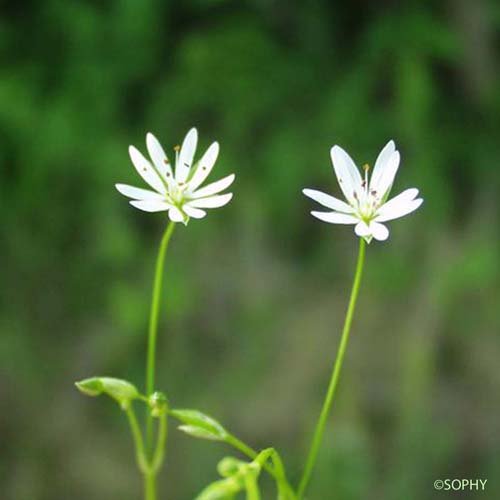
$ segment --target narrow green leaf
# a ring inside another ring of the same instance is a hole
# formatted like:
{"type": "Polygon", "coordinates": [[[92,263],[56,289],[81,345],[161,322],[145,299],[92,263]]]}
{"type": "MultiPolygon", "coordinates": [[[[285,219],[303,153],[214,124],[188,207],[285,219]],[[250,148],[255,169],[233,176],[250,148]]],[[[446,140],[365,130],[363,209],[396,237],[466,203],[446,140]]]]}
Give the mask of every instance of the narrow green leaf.
{"type": "Polygon", "coordinates": [[[214,419],[196,410],[186,409],[175,409],[170,411],[170,415],[183,423],[179,428],[181,431],[198,438],[207,439],[217,441],[224,441],[228,438],[228,433],[221,424],[214,419]]]}
{"type": "Polygon", "coordinates": [[[136,387],[128,381],[110,377],[92,377],[75,383],[76,387],[84,394],[90,396],[97,396],[101,394],[106,394],[118,402],[123,410],[127,409],[131,401],[139,397],[139,393],[136,387]]]}

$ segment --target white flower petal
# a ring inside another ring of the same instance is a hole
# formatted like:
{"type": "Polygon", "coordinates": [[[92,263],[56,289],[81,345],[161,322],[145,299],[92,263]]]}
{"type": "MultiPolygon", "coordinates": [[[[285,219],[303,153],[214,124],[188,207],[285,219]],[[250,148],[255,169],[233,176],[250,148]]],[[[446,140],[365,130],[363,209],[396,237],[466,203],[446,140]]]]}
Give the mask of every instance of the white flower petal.
{"type": "Polygon", "coordinates": [[[364,221],[360,221],[355,227],[355,233],[360,237],[366,238],[369,243],[372,237],[380,241],[383,241],[387,239],[389,235],[388,229],[383,225],[376,222],[372,221],[368,224],[364,221]]]}
{"type": "Polygon", "coordinates": [[[363,221],[360,221],[355,227],[355,233],[360,237],[365,237],[372,236],[370,226],[363,221]]]}
{"type": "Polygon", "coordinates": [[[183,209],[188,216],[196,219],[200,219],[206,216],[207,212],[203,210],[189,206],[190,205],[184,204],[183,209]]]}
{"type": "Polygon", "coordinates": [[[393,154],[396,150],[394,141],[390,140],[384,147],[379,154],[375,163],[371,177],[370,182],[370,190],[373,190],[378,183],[381,175],[384,170],[386,165],[393,154]]]}
{"type": "Polygon", "coordinates": [[[235,178],[235,174],[232,174],[208,185],[194,192],[190,195],[193,199],[205,197],[213,195],[218,193],[229,187],[233,182],[235,178]]]}
{"type": "Polygon", "coordinates": [[[400,155],[398,151],[395,151],[390,157],[386,163],[382,168],[382,170],[375,183],[372,182],[373,185],[370,186],[370,190],[376,192],[377,197],[383,200],[388,194],[391,188],[400,163],[400,155]]]}
{"type": "Polygon", "coordinates": [[[397,195],[390,200],[385,203],[384,206],[389,205],[393,203],[398,203],[402,201],[406,201],[407,202],[411,201],[416,198],[419,192],[420,191],[416,188],[408,188],[397,195]]]}
{"type": "Polygon", "coordinates": [[[331,157],[335,172],[340,186],[346,198],[351,204],[355,204],[355,191],[360,196],[362,188],[361,189],[362,180],[359,172],[355,164],[347,152],[340,147],[336,145],[331,149],[331,157]]]}
{"type": "Polygon", "coordinates": [[[154,191],[147,190],[124,184],[115,184],[116,189],[123,195],[136,200],[151,200],[164,201],[164,197],[160,194],[154,191]]]}
{"type": "Polygon", "coordinates": [[[215,163],[219,153],[219,145],[216,141],[210,145],[210,146],[197,164],[194,172],[192,177],[189,181],[189,189],[192,191],[196,190],[199,186],[203,183],[210,173],[215,163]]]}
{"type": "Polygon", "coordinates": [[[174,222],[183,222],[184,224],[185,218],[185,217],[183,213],[177,207],[173,206],[169,210],[168,214],[170,219],[174,222]]]}
{"type": "Polygon", "coordinates": [[[388,205],[389,202],[381,207],[379,211],[379,215],[376,216],[374,220],[378,222],[383,222],[399,218],[409,214],[419,208],[423,201],[422,197],[417,199],[409,201],[405,200],[397,203],[394,203],[389,206],[388,205]]]}
{"type": "Polygon", "coordinates": [[[233,195],[232,193],[221,195],[217,195],[205,198],[195,199],[188,202],[187,205],[192,207],[199,208],[216,208],[221,207],[227,204],[231,199],[233,195]]]}
{"type": "Polygon", "coordinates": [[[378,220],[379,216],[384,218],[384,221],[399,217],[401,216],[392,216],[393,213],[398,213],[402,208],[400,207],[405,207],[409,204],[414,201],[418,194],[418,189],[414,188],[409,188],[411,189],[407,189],[391,199],[384,204],[378,209],[377,214],[376,220],[378,220]],[[386,216],[390,217],[386,219],[386,216]]]}
{"type": "Polygon", "coordinates": [[[338,224],[356,224],[359,220],[356,216],[350,215],[342,213],[334,212],[324,212],[312,211],[311,215],[321,220],[329,223],[338,224]]]}
{"type": "Polygon", "coordinates": [[[151,200],[136,200],[128,202],[133,206],[143,211],[150,212],[156,212],[169,210],[168,209],[172,206],[165,201],[151,200]]]}
{"type": "Polygon", "coordinates": [[[158,140],[156,138],[152,133],[148,133],[146,137],[146,142],[149,154],[156,168],[168,183],[173,179],[172,168],[167,157],[167,156],[158,140]]]}
{"type": "Polygon", "coordinates": [[[181,147],[178,160],[176,166],[176,170],[175,174],[177,182],[185,182],[188,177],[192,166],[197,144],[198,137],[196,128],[192,128],[187,134],[181,147]]]}
{"type": "Polygon", "coordinates": [[[326,207],[339,212],[348,213],[353,213],[354,209],[346,203],[332,196],[317,190],[309,189],[303,189],[303,194],[326,207]]]}
{"type": "Polygon", "coordinates": [[[158,192],[164,194],[166,193],[166,188],[155,169],[134,146],[129,146],[129,154],[132,161],[137,171],[146,182],[154,189],[158,192]]]}
{"type": "Polygon", "coordinates": [[[371,221],[369,225],[371,233],[375,239],[381,241],[385,241],[388,237],[389,235],[389,231],[386,226],[377,222],[373,221],[371,221]]]}

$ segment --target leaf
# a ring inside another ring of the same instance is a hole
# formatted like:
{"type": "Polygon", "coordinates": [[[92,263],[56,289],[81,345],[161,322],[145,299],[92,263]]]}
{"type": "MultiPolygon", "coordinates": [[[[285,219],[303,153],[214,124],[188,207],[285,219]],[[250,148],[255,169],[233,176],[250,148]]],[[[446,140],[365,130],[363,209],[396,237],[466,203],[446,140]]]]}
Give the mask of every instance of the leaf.
{"type": "Polygon", "coordinates": [[[105,393],[119,403],[123,410],[128,409],[130,402],[139,397],[139,392],[135,386],[126,380],[109,377],[92,377],[75,383],[76,386],[83,394],[94,397],[105,393]]]}
{"type": "Polygon", "coordinates": [[[219,422],[197,410],[185,409],[175,409],[170,411],[171,416],[179,420],[184,424],[179,427],[180,430],[194,437],[216,441],[225,441],[229,434],[219,422]]]}

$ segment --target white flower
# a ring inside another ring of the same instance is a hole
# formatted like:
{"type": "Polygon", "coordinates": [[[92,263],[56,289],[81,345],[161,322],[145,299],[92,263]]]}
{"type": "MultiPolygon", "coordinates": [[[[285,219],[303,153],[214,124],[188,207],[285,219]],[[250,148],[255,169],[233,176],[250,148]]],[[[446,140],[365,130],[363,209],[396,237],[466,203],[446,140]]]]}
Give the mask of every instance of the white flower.
{"type": "Polygon", "coordinates": [[[363,237],[369,243],[372,238],[382,241],[388,239],[389,231],[383,222],[402,217],[416,210],[422,204],[423,199],[417,198],[418,190],[414,188],[408,189],[386,202],[389,195],[400,161],[400,155],[395,146],[394,141],[390,140],[382,150],[377,158],[370,180],[368,176],[368,165],[364,169],[364,176],[361,175],[352,159],[343,149],[336,145],[331,150],[331,157],[336,175],[341,189],[346,199],[347,203],[325,193],[311,189],[304,189],[302,193],[331,210],[327,212],[311,211],[312,216],[326,222],[336,224],[355,224],[355,232],[359,237],[363,237]]]}
{"type": "Polygon", "coordinates": [[[153,190],[143,189],[123,184],[116,184],[117,190],[122,194],[134,200],[129,203],[138,209],[148,212],[168,211],[170,221],[187,223],[190,217],[198,219],[205,217],[206,211],[202,209],[222,207],[232,199],[232,193],[218,194],[231,185],[235,178],[233,174],[200,188],[212,170],[219,152],[219,146],[217,142],[212,143],[203,156],[197,163],[193,163],[197,142],[197,130],[193,127],[187,134],[180,148],[176,146],[175,172],[158,140],[149,132],[146,137],[147,148],[151,161],[147,160],[134,146],[129,146],[129,153],[132,161],[137,171],[144,180],[153,190]]]}

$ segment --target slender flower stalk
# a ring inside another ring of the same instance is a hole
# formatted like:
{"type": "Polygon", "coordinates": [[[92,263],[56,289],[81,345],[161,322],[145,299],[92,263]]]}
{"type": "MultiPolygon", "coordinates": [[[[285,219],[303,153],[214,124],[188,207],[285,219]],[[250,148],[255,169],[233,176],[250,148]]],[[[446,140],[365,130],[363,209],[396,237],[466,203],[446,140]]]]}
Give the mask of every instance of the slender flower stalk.
{"type": "Polygon", "coordinates": [[[127,410],[127,415],[136,450],[136,458],[137,464],[142,473],[147,473],[148,469],[148,465],[146,457],[142,435],[135,413],[131,405],[127,410]]]}
{"type": "Polygon", "coordinates": [[[156,500],[157,496],[156,495],[156,473],[152,471],[148,471],[145,475],[145,491],[144,489],[145,500],[156,500]]]}
{"type": "MultiPolygon", "coordinates": [[[[170,221],[167,226],[161,241],[160,247],[157,258],[153,288],[150,315],[147,352],[146,375],[146,395],[150,396],[154,393],[155,383],[156,349],[157,338],[158,322],[162,289],[165,259],[171,237],[175,228],[175,223],[170,221]]],[[[147,419],[147,426],[146,439],[148,452],[151,452],[153,437],[153,417],[148,410],[147,419]]]]}
{"type": "Polygon", "coordinates": [[[351,293],[341,338],[332,373],[323,405],[314,433],[312,442],[302,477],[299,486],[297,496],[298,500],[302,499],[309,482],[317,458],[323,435],[325,426],[330,410],[338,382],[347,346],[353,317],[360,286],[362,275],[365,256],[365,240],[360,238],[358,259],[351,293]]]}

